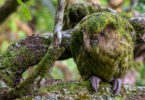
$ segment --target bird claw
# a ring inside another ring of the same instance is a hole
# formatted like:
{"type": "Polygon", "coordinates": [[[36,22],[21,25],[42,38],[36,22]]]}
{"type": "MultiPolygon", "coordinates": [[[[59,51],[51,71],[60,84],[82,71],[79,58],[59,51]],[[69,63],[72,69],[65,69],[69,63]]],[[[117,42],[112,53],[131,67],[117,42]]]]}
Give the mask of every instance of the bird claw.
{"type": "Polygon", "coordinates": [[[99,88],[99,84],[101,80],[99,77],[95,76],[91,76],[89,79],[91,83],[92,87],[95,91],[97,94],[97,89],[99,88]]]}
{"type": "Polygon", "coordinates": [[[122,83],[122,80],[117,78],[118,79],[114,79],[113,84],[113,89],[114,93],[113,96],[116,96],[120,91],[122,83]]]}

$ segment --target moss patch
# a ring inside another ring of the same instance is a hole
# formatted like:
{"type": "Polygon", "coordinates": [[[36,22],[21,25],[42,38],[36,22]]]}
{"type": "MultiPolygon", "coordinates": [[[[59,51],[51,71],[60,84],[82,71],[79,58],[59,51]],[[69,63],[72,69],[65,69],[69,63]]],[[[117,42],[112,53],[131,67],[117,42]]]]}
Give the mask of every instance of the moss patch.
{"type": "Polygon", "coordinates": [[[81,26],[79,27],[83,27],[84,26],[89,33],[96,33],[101,31],[102,30],[108,25],[115,29],[116,29],[123,34],[126,34],[126,30],[130,31],[128,33],[128,34],[132,34],[130,33],[134,31],[134,30],[132,26],[130,24],[126,19],[119,16],[119,15],[108,12],[98,12],[100,13],[95,13],[87,16],[85,19],[86,20],[82,20],[79,25],[81,26]]]}
{"type": "MultiPolygon", "coordinates": [[[[120,93],[116,96],[112,96],[113,91],[112,90],[110,84],[105,83],[101,83],[99,89],[98,88],[98,93],[96,93],[93,91],[89,81],[85,81],[81,82],[75,82],[63,83],[59,83],[55,85],[52,85],[48,87],[42,88],[44,89],[39,90],[39,94],[38,92],[37,96],[32,96],[32,99],[40,98],[55,99],[66,100],[70,99],[81,100],[95,100],[93,99],[102,100],[109,100],[107,99],[120,100],[128,99],[137,98],[135,99],[139,98],[139,96],[142,97],[141,94],[137,94],[139,95],[135,97],[134,97],[137,92],[139,92],[137,87],[135,86],[123,85],[120,93]]],[[[145,87],[144,90],[142,87],[142,91],[144,91],[145,87]]],[[[22,100],[24,100],[23,98],[22,100]]]]}

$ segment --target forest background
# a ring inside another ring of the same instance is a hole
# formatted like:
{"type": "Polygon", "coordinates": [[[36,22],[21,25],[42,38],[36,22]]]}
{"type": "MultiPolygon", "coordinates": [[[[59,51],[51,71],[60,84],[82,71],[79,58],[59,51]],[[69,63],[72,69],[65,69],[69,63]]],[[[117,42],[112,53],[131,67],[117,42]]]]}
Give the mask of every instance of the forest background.
{"type": "MultiPolygon", "coordinates": [[[[14,13],[9,16],[1,25],[0,30],[0,54],[4,52],[6,52],[5,51],[9,45],[15,41],[22,39],[33,34],[35,34],[52,33],[54,28],[55,14],[57,4],[57,0],[36,0],[31,0],[25,3],[26,8],[29,10],[30,15],[25,13],[25,9],[21,6],[17,8],[19,9],[14,13]]],[[[79,80],[80,76],[76,65],[73,60],[74,59],[69,59],[64,61],[58,62],[56,62],[55,65],[52,70],[51,75],[54,79],[60,79],[66,81],[75,80],[79,80]]],[[[117,2],[117,3],[121,3],[121,7],[120,5],[114,10],[118,10],[121,14],[126,15],[131,18],[131,17],[136,16],[140,14],[145,13],[145,1],[143,0],[114,0],[119,2],[117,2]]],[[[131,80],[124,80],[124,83],[135,84],[141,86],[145,86],[145,62],[141,62],[141,63],[134,64],[134,67],[126,77],[130,78],[131,76],[131,80]]],[[[107,7],[111,7],[113,8],[112,4],[111,4],[113,0],[70,0],[69,3],[82,2],[91,2],[107,7]]],[[[32,71],[35,66],[31,66],[27,71],[23,73],[23,78],[25,79],[32,71]]],[[[0,6],[4,5],[5,0],[0,0],[0,6]]],[[[115,6],[115,2],[113,2],[115,6]]]]}

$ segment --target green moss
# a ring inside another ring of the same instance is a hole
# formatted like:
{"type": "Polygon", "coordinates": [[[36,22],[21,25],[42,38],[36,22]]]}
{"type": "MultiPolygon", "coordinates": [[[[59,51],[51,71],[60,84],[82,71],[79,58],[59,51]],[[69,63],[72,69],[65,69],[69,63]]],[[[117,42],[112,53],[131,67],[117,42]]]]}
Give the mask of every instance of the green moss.
{"type": "Polygon", "coordinates": [[[33,100],[33,97],[27,97],[23,98],[18,98],[14,100],[33,100]]]}
{"type": "Polygon", "coordinates": [[[2,81],[3,79],[8,85],[9,86],[14,86],[15,83],[14,82],[16,75],[15,77],[15,72],[17,72],[19,68],[24,66],[21,66],[21,62],[15,60],[19,60],[20,59],[15,59],[14,61],[14,58],[24,53],[25,50],[26,52],[26,47],[24,47],[22,48],[17,52],[13,52],[13,53],[9,50],[8,50],[3,54],[2,55],[3,59],[4,58],[1,62],[1,64],[0,69],[4,69],[2,70],[1,71],[0,76],[2,77],[2,81]]]}
{"type": "Polygon", "coordinates": [[[50,45],[52,43],[53,39],[54,38],[48,38],[40,37],[45,44],[50,45]]]}
{"type": "Polygon", "coordinates": [[[74,94],[75,93],[78,91],[81,91],[82,88],[87,87],[88,90],[92,91],[92,88],[90,86],[90,82],[86,81],[84,82],[78,83],[80,82],[76,83],[75,82],[73,83],[74,82],[70,83],[60,83],[56,85],[49,87],[48,88],[49,93],[50,92],[55,91],[59,91],[57,90],[61,91],[65,91],[63,90],[66,89],[72,93],[74,94]]]}
{"type": "Polygon", "coordinates": [[[76,57],[76,55],[79,49],[80,49],[80,45],[82,45],[83,41],[83,36],[80,31],[81,30],[77,30],[73,32],[71,40],[71,44],[70,49],[72,50],[71,54],[72,52],[73,57],[76,57]],[[76,42],[74,45],[73,42],[76,42]]]}
{"type": "Polygon", "coordinates": [[[126,19],[119,16],[119,15],[108,12],[99,12],[97,13],[93,13],[95,14],[88,15],[86,19],[81,21],[80,23],[80,27],[83,27],[83,25],[85,29],[86,27],[87,32],[92,33],[97,33],[99,32],[109,25],[110,26],[115,29],[116,29],[123,34],[126,34],[126,30],[130,31],[127,33],[132,34],[129,32],[132,32],[134,30],[132,26],[130,24],[126,19]]]}
{"type": "Polygon", "coordinates": [[[133,13],[131,12],[123,12],[119,13],[120,17],[121,15],[122,17],[128,19],[129,20],[131,20],[129,19],[133,17],[133,13]]]}
{"type": "Polygon", "coordinates": [[[143,36],[145,32],[144,26],[143,28],[140,24],[134,23],[132,23],[133,26],[136,32],[136,43],[141,43],[145,41],[143,40],[142,39],[143,36]]]}
{"type": "MultiPolygon", "coordinates": [[[[80,81],[82,82],[74,81],[76,82],[60,83],[56,83],[58,84],[48,86],[44,88],[38,90],[36,96],[31,96],[19,99],[15,99],[18,100],[36,100],[34,99],[39,100],[37,99],[42,100],[48,99],[52,100],[55,99],[64,100],[68,100],[72,99],[77,100],[110,100],[122,100],[136,98],[136,100],[139,96],[139,98],[143,97],[142,94],[140,94],[138,90],[140,88],[135,86],[125,85],[122,86],[121,91],[117,96],[113,96],[112,86],[110,84],[102,82],[100,85],[97,93],[93,91],[89,81],[80,81]]],[[[145,88],[141,88],[142,92],[143,92],[145,88]]]]}
{"type": "Polygon", "coordinates": [[[93,13],[105,11],[110,12],[107,8],[103,7],[103,9],[101,6],[92,4],[93,3],[77,3],[70,5],[66,11],[65,10],[64,19],[64,24],[63,29],[65,30],[70,29],[77,25],[84,17],[93,13]]]}
{"type": "Polygon", "coordinates": [[[27,70],[30,66],[37,64],[42,58],[45,54],[48,48],[48,47],[52,40],[50,38],[44,39],[46,38],[40,38],[40,37],[36,35],[37,36],[30,36],[25,39],[18,41],[9,46],[9,47],[6,52],[2,54],[2,61],[0,58],[0,77],[2,77],[2,80],[6,82],[10,87],[15,87],[18,83],[19,85],[20,80],[22,76],[22,73],[27,70]]]}
{"type": "Polygon", "coordinates": [[[73,27],[85,16],[89,14],[89,11],[86,4],[80,3],[76,4],[74,4],[68,7],[69,8],[65,11],[64,18],[64,27],[63,28],[64,30],[69,29],[73,27]]]}
{"type": "Polygon", "coordinates": [[[11,98],[16,97],[21,97],[27,94],[32,94],[30,93],[34,91],[34,89],[33,84],[37,77],[39,76],[43,78],[46,74],[47,73],[49,68],[52,66],[53,66],[53,65],[57,58],[61,55],[64,50],[65,49],[58,46],[56,47],[54,46],[50,46],[49,50],[48,51],[44,57],[39,63],[38,65],[28,77],[22,82],[15,87],[16,88],[8,92],[8,96],[11,98]]]}
{"type": "Polygon", "coordinates": [[[126,99],[127,96],[130,96],[134,94],[135,93],[137,93],[136,88],[135,86],[131,86],[125,85],[122,86],[121,93],[116,96],[113,96],[113,94],[112,87],[107,83],[100,83],[99,90],[98,88],[98,93],[96,93],[93,91],[89,81],[83,81],[81,82],[77,82],[61,83],[57,83],[59,84],[49,86],[39,90],[40,95],[41,94],[45,93],[46,94],[50,94],[55,93],[56,97],[58,95],[57,99],[58,98],[69,99],[70,97],[76,100],[80,100],[84,99],[91,100],[97,99],[98,100],[106,100],[110,99],[117,100],[122,100],[126,99]],[[45,91],[45,92],[42,91],[46,90],[45,91]]]}

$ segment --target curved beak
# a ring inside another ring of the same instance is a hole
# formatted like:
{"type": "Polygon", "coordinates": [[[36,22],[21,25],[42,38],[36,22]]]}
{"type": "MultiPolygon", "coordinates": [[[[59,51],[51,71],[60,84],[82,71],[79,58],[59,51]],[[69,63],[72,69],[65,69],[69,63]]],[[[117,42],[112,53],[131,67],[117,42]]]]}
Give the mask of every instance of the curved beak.
{"type": "Polygon", "coordinates": [[[90,40],[91,43],[93,47],[96,47],[98,42],[98,40],[90,40]]]}

